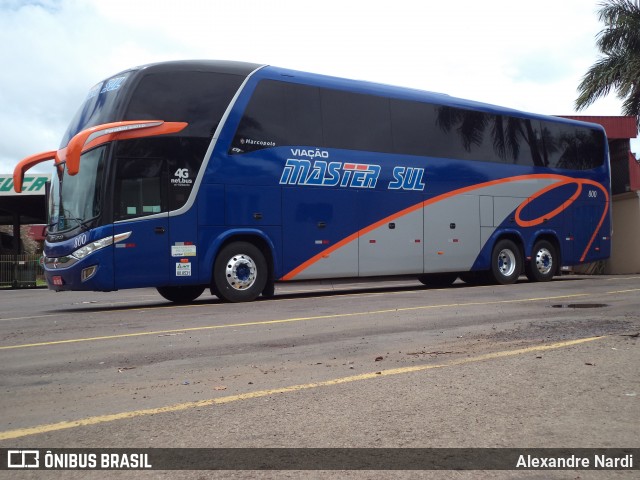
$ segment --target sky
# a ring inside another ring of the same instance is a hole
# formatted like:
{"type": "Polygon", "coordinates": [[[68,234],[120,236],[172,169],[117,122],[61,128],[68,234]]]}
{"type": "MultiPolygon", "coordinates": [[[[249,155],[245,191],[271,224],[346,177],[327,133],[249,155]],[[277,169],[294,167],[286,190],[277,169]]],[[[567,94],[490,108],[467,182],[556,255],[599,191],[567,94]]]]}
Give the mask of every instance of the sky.
{"type": "MultiPolygon", "coordinates": [[[[539,0],[530,3],[511,0],[476,1],[356,0],[171,0],[0,0],[0,173],[11,173],[17,162],[32,154],[57,149],[68,124],[92,85],[127,68],[160,61],[184,59],[213,59],[246,61],[311,72],[422,89],[541,114],[575,114],[574,103],[581,78],[599,56],[594,39],[603,26],[597,19],[598,0],[539,0]]],[[[579,113],[586,115],[620,115],[622,102],[613,93],[579,113]]],[[[38,166],[36,171],[48,171],[47,167],[38,166]]]]}

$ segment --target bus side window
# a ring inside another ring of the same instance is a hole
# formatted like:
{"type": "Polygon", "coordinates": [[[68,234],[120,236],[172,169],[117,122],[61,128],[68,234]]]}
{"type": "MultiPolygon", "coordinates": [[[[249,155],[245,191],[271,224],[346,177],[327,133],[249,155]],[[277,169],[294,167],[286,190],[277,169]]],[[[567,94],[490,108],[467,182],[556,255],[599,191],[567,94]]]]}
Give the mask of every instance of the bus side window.
{"type": "Polygon", "coordinates": [[[322,125],[325,146],[344,149],[382,152],[389,153],[393,151],[391,129],[390,100],[385,97],[335,90],[321,89],[322,125]]]}
{"type": "MultiPolygon", "coordinates": [[[[185,146],[182,151],[175,155],[167,158],[168,180],[168,193],[169,211],[177,210],[185,205],[191,193],[199,170],[202,162],[201,158],[193,154],[193,150],[185,146]]],[[[197,139],[191,139],[193,144],[197,139]]]]}
{"type": "Polygon", "coordinates": [[[262,80],[257,86],[245,111],[234,136],[229,153],[234,154],[240,154],[283,145],[294,146],[294,145],[316,147],[322,146],[322,129],[320,105],[320,90],[316,87],[294,84],[272,80],[262,80]]]}
{"type": "Polygon", "coordinates": [[[166,171],[163,159],[159,158],[133,158],[119,157],[117,161],[114,197],[114,220],[123,220],[151,215],[168,211],[166,171]]]}
{"type": "Polygon", "coordinates": [[[548,122],[542,122],[542,139],[545,149],[545,166],[556,168],[579,170],[585,170],[600,167],[605,159],[604,138],[602,132],[592,129],[548,122]]]}

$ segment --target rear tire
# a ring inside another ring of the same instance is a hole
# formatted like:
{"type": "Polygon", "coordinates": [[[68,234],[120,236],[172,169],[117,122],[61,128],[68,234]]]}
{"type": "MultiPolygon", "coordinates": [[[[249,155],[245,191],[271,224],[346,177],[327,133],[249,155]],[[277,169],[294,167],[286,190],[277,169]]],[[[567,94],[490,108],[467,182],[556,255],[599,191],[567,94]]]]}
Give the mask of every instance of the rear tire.
{"type": "Polygon", "coordinates": [[[196,299],[204,292],[205,288],[204,286],[171,286],[169,287],[157,287],[157,290],[160,295],[171,302],[182,304],[189,303],[196,299]]]}
{"type": "Polygon", "coordinates": [[[551,281],[557,270],[557,266],[558,258],[556,253],[556,249],[553,244],[546,240],[539,240],[534,245],[530,261],[526,269],[527,278],[531,281],[544,282],[551,281]]]}
{"type": "Polygon", "coordinates": [[[255,300],[264,290],[268,279],[268,269],[266,260],[259,248],[249,242],[234,242],[224,247],[217,256],[214,266],[212,292],[222,300],[228,302],[246,302],[255,300]]]}
{"type": "Polygon", "coordinates": [[[521,252],[517,245],[512,240],[506,239],[502,239],[497,242],[493,248],[491,260],[491,269],[492,275],[496,282],[503,285],[512,284],[516,282],[522,271],[523,260],[521,252]]]}

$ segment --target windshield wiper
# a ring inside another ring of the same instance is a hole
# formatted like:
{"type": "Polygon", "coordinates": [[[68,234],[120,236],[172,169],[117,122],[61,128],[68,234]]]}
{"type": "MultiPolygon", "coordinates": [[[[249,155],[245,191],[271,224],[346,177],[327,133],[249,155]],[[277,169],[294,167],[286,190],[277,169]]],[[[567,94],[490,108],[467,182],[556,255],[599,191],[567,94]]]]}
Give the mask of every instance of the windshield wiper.
{"type": "MultiPolygon", "coordinates": [[[[95,217],[87,220],[83,220],[80,218],[70,215],[69,216],[65,216],[65,221],[69,221],[72,220],[76,222],[83,232],[86,231],[90,230],[90,227],[86,226],[90,223],[95,219],[95,217]]],[[[69,211],[65,210],[65,213],[70,213],[69,211]]]]}

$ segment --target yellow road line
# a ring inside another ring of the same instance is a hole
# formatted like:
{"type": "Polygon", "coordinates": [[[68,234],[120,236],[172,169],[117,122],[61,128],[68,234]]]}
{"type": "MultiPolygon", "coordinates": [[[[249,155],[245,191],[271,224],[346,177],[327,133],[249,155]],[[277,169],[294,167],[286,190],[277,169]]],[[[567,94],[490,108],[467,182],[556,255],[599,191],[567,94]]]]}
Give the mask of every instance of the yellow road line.
{"type": "Polygon", "coordinates": [[[220,329],[253,326],[260,326],[317,320],[343,318],[347,317],[380,315],[382,314],[432,309],[445,308],[456,308],[474,306],[482,306],[504,304],[554,300],[591,296],[593,294],[574,294],[558,296],[494,301],[430,305],[396,308],[373,311],[356,312],[293,318],[219,325],[213,325],[185,328],[123,334],[71,339],[37,343],[2,346],[0,350],[6,350],[35,347],[59,345],[64,344],[135,337],[155,335],[161,335],[180,332],[191,332],[220,329]]]}
{"type": "MultiPolygon", "coordinates": [[[[89,313],[93,314],[108,313],[118,313],[124,311],[130,312],[141,311],[174,309],[185,308],[208,307],[212,307],[218,304],[209,302],[186,305],[175,305],[171,304],[165,305],[159,305],[156,301],[144,306],[140,306],[132,308],[124,307],[118,307],[118,305],[130,305],[132,302],[116,302],[89,304],[83,305],[90,308],[87,310],[76,310],[72,313],[89,313]]],[[[20,317],[0,318],[2,322],[25,320],[50,317],[68,317],[70,311],[64,311],[64,312],[48,314],[20,317]]]]}
{"type": "Polygon", "coordinates": [[[21,320],[29,320],[43,318],[61,316],[64,314],[58,313],[55,314],[50,314],[38,315],[22,317],[16,317],[8,318],[4,319],[0,318],[0,322],[16,321],[21,320]]]}
{"type": "Polygon", "coordinates": [[[620,290],[608,292],[605,292],[605,294],[614,294],[625,293],[636,292],[640,291],[640,289],[630,289],[626,290],[620,290]]]}
{"type": "MultiPolygon", "coordinates": [[[[51,346],[65,344],[146,336],[185,332],[193,332],[211,330],[252,326],[262,326],[307,321],[331,319],[361,316],[368,316],[392,313],[444,308],[455,308],[506,304],[556,300],[584,297],[593,297],[594,293],[585,293],[556,296],[494,301],[428,305],[387,309],[381,310],[303,317],[219,325],[214,325],[133,333],[71,339],[27,344],[0,346],[0,351],[24,348],[51,346]]],[[[640,288],[635,289],[620,290],[605,292],[599,295],[612,295],[624,293],[639,292],[640,288]]],[[[174,308],[190,308],[209,305],[191,305],[177,306],[174,308]]],[[[147,310],[144,308],[130,310],[147,310]]]]}
{"type": "Polygon", "coordinates": [[[0,440],[15,439],[33,435],[81,427],[146,416],[183,411],[192,409],[212,406],[275,395],[284,394],[323,387],[327,387],[390,376],[419,372],[435,369],[455,366],[543,351],[557,349],[576,345],[600,339],[607,337],[591,337],[518,349],[490,353],[470,358],[463,358],[440,364],[430,364],[398,368],[327,380],[323,381],[244,393],[236,395],[226,396],[199,401],[182,403],[163,407],[146,409],[89,417],[73,421],[68,421],[0,432],[0,440]]]}
{"type": "MultiPolygon", "coordinates": [[[[76,304],[72,305],[77,305],[89,307],[89,310],[77,310],[72,313],[81,313],[89,311],[92,314],[100,314],[115,313],[124,311],[128,312],[195,308],[223,306],[219,301],[209,299],[195,303],[185,305],[167,304],[158,304],[158,301],[152,301],[147,305],[132,307],[124,307],[127,305],[131,305],[131,301],[117,302],[99,302],[84,305],[76,304]],[[122,307],[117,307],[120,305],[126,305],[122,307]]],[[[342,290],[320,289],[315,290],[283,291],[278,292],[277,295],[287,296],[290,295],[297,295],[305,293],[319,293],[334,294],[328,296],[340,298],[367,296],[420,293],[425,290],[415,285],[415,290],[391,291],[357,293],[349,293],[349,290],[342,290]]],[[[0,318],[0,322],[4,322],[51,317],[67,317],[69,312],[65,312],[22,317],[0,318]]],[[[299,298],[279,298],[277,296],[268,300],[269,303],[278,302],[288,302],[300,300],[299,298]]],[[[149,298],[152,295],[144,295],[149,298]]],[[[381,287],[384,288],[394,288],[392,287],[381,287]]]]}

